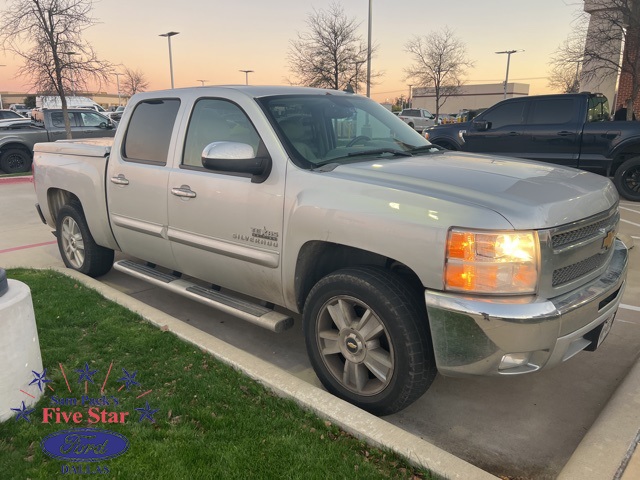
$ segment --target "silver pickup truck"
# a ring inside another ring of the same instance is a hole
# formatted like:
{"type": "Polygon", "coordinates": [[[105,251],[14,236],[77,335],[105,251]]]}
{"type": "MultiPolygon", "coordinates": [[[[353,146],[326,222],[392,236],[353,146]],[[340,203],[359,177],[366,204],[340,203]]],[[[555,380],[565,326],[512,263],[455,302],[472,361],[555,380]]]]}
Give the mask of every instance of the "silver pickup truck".
{"type": "Polygon", "coordinates": [[[609,332],[625,287],[628,251],[616,235],[619,221],[618,196],[610,180],[587,172],[534,162],[447,151],[433,145],[382,106],[366,98],[345,92],[301,88],[231,86],[183,89],[137,94],[130,102],[114,138],[37,144],[35,151],[35,184],[40,218],[56,230],[60,252],[67,267],[98,277],[113,267],[276,332],[291,326],[295,314],[301,314],[309,360],[327,390],[375,414],[389,414],[407,406],[425,392],[436,375],[520,375],[557,365],[584,350],[595,350],[609,332]],[[121,251],[141,261],[114,260],[114,251],[121,251]]]}

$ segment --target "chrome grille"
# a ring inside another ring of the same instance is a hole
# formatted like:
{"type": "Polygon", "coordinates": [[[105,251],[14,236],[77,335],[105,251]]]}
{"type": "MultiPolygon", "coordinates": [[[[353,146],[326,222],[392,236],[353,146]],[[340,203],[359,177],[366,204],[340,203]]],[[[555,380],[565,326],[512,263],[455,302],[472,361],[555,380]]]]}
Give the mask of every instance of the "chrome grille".
{"type": "Polygon", "coordinates": [[[581,277],[599,268],[605,264],[609,257],[608,255],[602,254],[596,254],[586,259],[571,265],[553,271],[552,286],[556,287],[581,277]]]}
{"type": "Polygon", "coordinates": [[[565,232],[559,233],[552,236],[552,244],[553,248],[558,248],[572,243],[576,243],[598,234],[603,230],[610,230],[612,226],[616,225],[619,220],[619,214],[616,214],[610,217],[589,225],[565,232]]]}

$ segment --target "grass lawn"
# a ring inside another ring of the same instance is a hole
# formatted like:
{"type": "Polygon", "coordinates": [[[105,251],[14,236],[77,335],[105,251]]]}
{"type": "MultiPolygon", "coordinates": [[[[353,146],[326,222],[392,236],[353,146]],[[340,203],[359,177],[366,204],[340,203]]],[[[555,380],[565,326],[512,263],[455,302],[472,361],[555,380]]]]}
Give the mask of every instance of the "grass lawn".
{"type": "Polygon", "coordinates": [[[9,174],[5,173],[1,170],[0,171],[0,178],[13,177],[30,176],[32,175],[31,171],[26,172],[14,173],[9,174]]]}
{"type": "Polygon", "coordinates": [[[294,402],[277,397],[255,382],[173,335],[151,326],[139,316],[105,299],[96,292],[55,271],[8,270],[8,277],[24,282],[31,288],[44,367],[51,382],[45,385],[45,394],[29,416],[30,421],[12,419],[0,424],[0,477],[4,479],[50,479],[74,468],[95,471],[107,467],[109,474],[97,476],[131,479],[305,478],[314,479],[432,478],[428,472],[418,470],[393,454],[372,448],[330,424],[299,408],[294,402]],[[104,429],[124,435],[130,442],[129,450],[119,457],[99,462],[78,464],[51,458],[42,452],[40,442],[45,436],[60,430],[89,427],[104,429]],[[110,405],[94,407],[112,412],[129,412],[124,423],[90,424],[89,406],[80,404],[85,391],[87,397],[98,399],[105,395],[110,405]],[[82,423],[68,423],[44,423],[45,408],[56,408],[65,413],[81,412],[82,423]],[[94,383],[80,381],[86,362],[94,383]],[[148,402],[154,422],[135,409],[146,408],[148,402]],[[77,401],[77,405],[55,405],[55,400],[77,401]]]}

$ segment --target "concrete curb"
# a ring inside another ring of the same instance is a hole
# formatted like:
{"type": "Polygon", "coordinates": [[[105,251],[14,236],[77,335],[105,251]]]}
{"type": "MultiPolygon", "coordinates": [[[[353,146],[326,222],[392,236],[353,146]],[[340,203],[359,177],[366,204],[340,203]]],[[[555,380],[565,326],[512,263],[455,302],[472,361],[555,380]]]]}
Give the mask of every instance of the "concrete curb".
{"type": "Polygon", "coordinates": [[[29,175],[29,176],[6,177],[0,177],[0,185],[13,184],[33,183],[33,176],[29,175]]]}
{"type": "Polygon", "coordinates": [[[54,270],[78,281],[84,285],[95,290],[109,300],[137,313],[154,325],[168,330],[184,340],[197,346],[223,362],[244,373],[278,395],[293,400],[304,408],[331,422],[356,437],[365,440],[371,445],[396,452],[409,460],[412,464],[429,470],[435,474],[448,479],[495,479],[498,478],[406,431],[360,409],[252,355],[195,328],[161,311],[80,273],[66,268],[54,267],[54,270]]]}

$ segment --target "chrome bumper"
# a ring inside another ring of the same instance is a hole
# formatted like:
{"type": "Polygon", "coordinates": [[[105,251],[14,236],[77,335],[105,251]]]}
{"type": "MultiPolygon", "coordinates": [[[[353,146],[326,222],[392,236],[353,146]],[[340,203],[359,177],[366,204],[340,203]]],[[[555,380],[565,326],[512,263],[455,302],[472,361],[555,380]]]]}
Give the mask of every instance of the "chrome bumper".
{"type": "Polygon", "coordinates": [[[436,291],[426,290],[425,297],[437,366],[440,373],[449,376],[522,374],[554,366],[570,358],[592,344],[592,340],[584,336],[614,316],[623,296],[628,262],[628,249],[620,240],[616,240],[613,255],[609,267],[601,276],[576,290],[555,298],[547,299],[536,297],[473,297],[436,291]]]}

